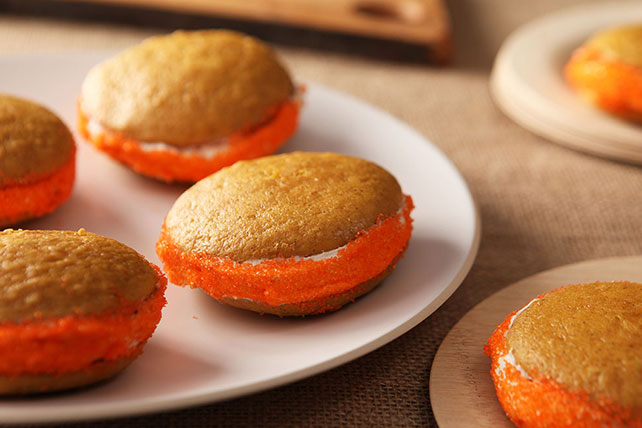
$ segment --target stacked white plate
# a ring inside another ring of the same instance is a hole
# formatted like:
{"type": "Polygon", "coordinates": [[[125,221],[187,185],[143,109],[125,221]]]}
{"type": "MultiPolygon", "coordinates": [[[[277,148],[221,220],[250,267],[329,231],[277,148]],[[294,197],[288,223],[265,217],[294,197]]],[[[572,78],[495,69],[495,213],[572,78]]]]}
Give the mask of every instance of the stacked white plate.
{"type": "Polygon", "coordinates": [[[536,20],[519,29],[509,36],[498,53],[493,70],[490,84],[493,97],[504,113],[525,128],[545,138],[577,150],[621,161],[642,164],[642,126],[616,118],[584,102],[564,80],[563,68],[574,50],[593,34],[601,30],[620,25],[634,23],[642,25],[642,2],[636,1],[591,4],[564,10],[536,20]]]}

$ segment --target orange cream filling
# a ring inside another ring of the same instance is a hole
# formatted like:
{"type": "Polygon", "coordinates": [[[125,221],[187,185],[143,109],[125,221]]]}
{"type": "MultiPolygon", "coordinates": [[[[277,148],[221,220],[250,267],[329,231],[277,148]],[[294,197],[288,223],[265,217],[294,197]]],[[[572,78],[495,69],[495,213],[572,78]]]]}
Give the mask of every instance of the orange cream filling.
{"type": "Polygon", "coordinates": [[[130,304],[120,309],[97,315],[71,315],[56,319],[27,321],[22,323],[0,325],[0,375],[17,376],[24,374],[61,374],[80,370],[100,361],[111,361],[127,356],[136,356],[142,352],[142,348],[155,329],[161,318],[161,311],[166,302],[164,294],[167,282],[159,269],[155,266],[159,280],[158,289],[149,297],[140,303],[130,304]]]}
{"type": "Polygon", "coordinates": [[[81,135],[97,148],[142,174],[169,182],[178,181],[195,182],[239,160],[251,159],[268,155],[273,153],[296,131],[300,102],[296,99],[292,99],[280,104],[271,120],[250,131],[237,132],[227,138],[227,147],[210,157],[204,157],[192,152],[181,153],[179,147],[175,150],[145,150],[141,142],[118,133],[103,128],[101,133],[90,132],[88,125],[90,118],[82,111],[80,101],[78,105],[78,125],[81,135]]]}
{"type": "Polygon", "coordinates": [[[50,175],[32,181],[27,179],[19,181],[7,181],[0,189],[0,226],[10,225],[26,219],[38,217],[53,211],[57,207],[70,197],[75,176],[75,148],[68,161],[60,168],[50,175]]]}
{"type": "Polygon", "coordinates": [[[530,379],[523,375],[520,368],[509,362],[509,350],[506,344],[506,334],[517,311],[509,315],[493,334],[484,348],[485,353],[491,358],[491,374],[499,401],[509,418],[517,427],[560,427],[599,428],[607,426],[625,426],[635,428],[642,428],[642,420],[634,416],[631,411],[607,399],[596,401],[591,399],[586,392],[570,392],[562,388],[560,384],[549,378],[528,372],[530,379]]]}
{"type": "Polygon", "coordinates": [[[365,231],[359,232],[354,239],[337,252],[336,256],[320,260],[292,257],[285,259],[270,259],[257,264],[236,262],[228,258],[218,258],[205,253],[192,253],[186,252],[174,244],[164,225],[157,245],[157,252],[164,265],[165,271],[172,282],[178,285],[188,285],[193,288],[201,288],[216,299],[227,298],[249,299],[272,306],[310,301],[344,292],[380,274],[405,250],[412,231],[412,220],[409,214],[414,207],[411,196],[405,196],[404,208],[394,216],[378,219],[377,223],[365,231]]]}
{"type": "Polygon", "coordinates": [[[595,48],[583,47],[576,51],[565,68],[565,75],[570,84],[591,101],[600,107],[612,113],[629,119],[642,120],[642,70],[638,67],[620,62],[604,59],[601,53],[595,48]]]}

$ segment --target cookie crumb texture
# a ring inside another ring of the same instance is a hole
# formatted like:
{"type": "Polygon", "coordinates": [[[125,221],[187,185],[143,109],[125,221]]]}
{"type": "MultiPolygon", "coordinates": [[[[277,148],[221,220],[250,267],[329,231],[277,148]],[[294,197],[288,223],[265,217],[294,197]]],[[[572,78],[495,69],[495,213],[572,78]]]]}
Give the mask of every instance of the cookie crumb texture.
{"type": "Polygon", "coordinates": [[[217,30],[178,31],[171,34],[152,37],[93,68],[88,74],[82,86],[82,109],[87,116],[107,128],[139,141],[160,142],[180,146],[209,142],[255,126],[265,120],[268,112],[287,100],[293,94],[293,85],[287,72],[269,47],[255,38],[231,31],[217,30]]]}
{"type": "Polygon", "coordinates": [[[214,298],[224,303],[262,313],[270,313],[282,316],[292,316],[322,313],[336,310],[361,295],[370,291],[393,271],[406,249],[412,230],[412,221],[410,214],[413,208],[412,199],[406,195],[403,210],[394,216],[381,219],[367,230],[361,232],[333,256],[322,260],[317,260],[294,257],[271,259],[257,263],[238,263],[226,258],[221,258],[202,253],[184,252],[174,245],[171,239],[163,229],[156,249],[169,277],[175,284],[201,288],[214,298]]]}
{"type": "Polygon", "coordinates": [[[157,252],[169,277],[175,284],[201,288],[220,302],[258,312],[287,316],[306,315],[334,311],[372,289],[392,271],[406,249],[412,230],[412,197],[403,195],[395,178],[381,167],[365,160],[332,153],[293,152],[234,164],[199,182],[180,196],[166,217],[157,246],[157,252]]]}
{"type": "Polygon", "coordinates": [[[73,315],[100,314],[144,299],[156,290],[158,279],[154,268],[134,250],[114,240],[87,232],[51,231],[22,231],[6,230],[0,233],[0,320],[5,323],[47,319],[73,315]]]}
{"type": "Polygon", "coordinates": [[[74,142],[71,134],[67,127],[54,113],[39,105],[29,101],[5,95],[0,94],[0,189],[7,186],[31,183],[51,174],[68,163],[70,159],[74,154],[74,142]]]}
{"type": "Polygon", "coordinates": [[[590,391],[593,399],[606,396],[625,406],[639,408],[642,412],[642,284],[626,282],[585,284],[564,287],[535,302],[517,317],[507,334],[507,344],[514,352],[516,361],[530,373],[535,372],[548,376],[572,390],[590,391]]]}
{"type": "Polygon", "coordinates": [[[42,216],[53,211],[71,196],[75,177],[75,155],[73,152],[67,163],[50,175],[33,182],[10,185],[0,188],[0,229],[30,219],[42,216]]]}
{"type": "Polygon", "coordinates": [[[79,105],[78,112],[78,125],[81,135],[99,149],[141,174],[168,182],[195,182],[215,172],[240,160],[256,158],[274,153],[295,131],[297,126],[300,103],[293,101],[285,101],[277,110],[274,117],[254,129],[233,134],[228,137],[223,149],[212,156],[205,157],[168,146],[168,150],[146,150],[143,144],[135,140],[107,130],[100,133],[93,133],[89,131],[87,118],[79,105]]]}
{"type": "Polygon", "coordinates": [[[40,105],[22,99],[0,94],[0,229],[51,212],[71,196],[75,175],[75,145],[72,135],[66,126],[56,115],[40,105]]]}
{"type": "Polygon", "coordinates": [[[396,179],[381,167],[365,160],[332,153],[295,152],[248,161],[239,162],[198,182],[180,196],[166,217],[165,228],[173,243],[186,252],[203,253],[237,262],[252,260],[310,256],[339,248],[354,239],[357,234],[377,224],[378,218],[394,216],[403,205],[403,195],[396,179]]]}
{"type": "Polygon", "coordinates": [[[49,231],[17,231],[8,229],[0,233],[0,395],[39,393],[83,386],[113,376],[135,360],[154,331],[161,317],[161,311],[166,302],[165,295],[166,281],[159,269],[147,262],[133,250],[113,240],[81,230],[77,232],[49,231]]]}
{"type": "Polygon", "coordinates": [[[514,312],[507,317],[490,338],[484,352],[492,358],[491,373],[499,400],[510,419],[519,427],[598,427],[611,426],[642,427],[642,300],[642,284],[627,282],[597,283],[568,286],[540,296],[513,320],[514,312]]]}

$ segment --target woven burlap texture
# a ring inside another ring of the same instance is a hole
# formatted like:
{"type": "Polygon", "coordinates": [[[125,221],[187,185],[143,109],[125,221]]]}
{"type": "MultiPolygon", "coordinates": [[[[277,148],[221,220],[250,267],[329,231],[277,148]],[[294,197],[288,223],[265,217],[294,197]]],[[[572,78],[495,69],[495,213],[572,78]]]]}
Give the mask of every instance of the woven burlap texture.
{"type": "MultiPolygon", "coordinates": [[[[642,178],[642,168],[585,155],[557,146],[519,127],[500,112],[489,95],[488,80],[492,60],[503,39],[518,26],[540,15],[578,2],[549,0],[529,3],[529,7],[506,0],[468,0],[450,3],[455,33],[456,62],[449,68],[436,68],[424,64],[384,60],[302,47],[277,47],[281,55],[297,77],[325,84],[356,96],[383,109],[411,125],[441,148],[460,170],[469,185],[480,210],[482,225],[481,247],[470,274],[456,292],[440,309],[411,331],[386,346],[348,364],[297,383],[242,398],[186,410],[127,419],[81,424],[77,426],[250,426],[273,427],[304,426],[436,426],[430,407],[428,385],[431,362],[445,334],[472,306],[506,285],[545,269],[587,259],[642,253],[642,217],[639,212],[642,178]]],[[[121,49],[159,31],[153,28],[142,29],[107,23],[88,23],[0,13],[0,54],[115,48],[121,49]]],[[[433,209],[440,209],[438,200],[433,209]]]]}

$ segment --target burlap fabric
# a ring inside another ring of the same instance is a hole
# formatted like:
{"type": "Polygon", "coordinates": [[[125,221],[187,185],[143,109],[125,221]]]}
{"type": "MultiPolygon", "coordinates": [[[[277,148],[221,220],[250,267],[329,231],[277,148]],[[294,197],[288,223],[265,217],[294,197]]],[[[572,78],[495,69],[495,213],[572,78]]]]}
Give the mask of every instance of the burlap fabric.
{"type": "MultiPolygon", "coordinates": [[[[351,40],[334,39],[340,48],[328,51],[306,46],[279,46],[280,53],[297,76],[339,89],[387,110],[420,131],[446,153],[464,175],[479,206],[482,220],[482,238],[479,254],[468,277],[450,299],[430,317],[408,333],[380,349],[336,369],[290,385],[235,400],[163,414],[84,424],[78,426],[254,426],[277,427],[300,426],[436,426],[431,410],[428,390],[430,367],[438,346],[451,327],[475,304],[506,285],[538,271],[586,259],[642,253],[642,216],[639,211],[642,192],[642,169],[574,152],[550,143],[517,126],[497,109],[489,96],[488,79],[492,61],[503,39],[515,28],[537,16],[578,2],[551,0],[524,3],[505,0],[458,0],[449,3],[454,24],[456,60],[450,68],[436,68],[420,63],[368,57],[350,49],[351,40]]],[[[16,2],[0,2],[0,54],[126,47],[144,37],[165,29],[32,16],[10,11],[16,2]]]]}

